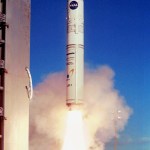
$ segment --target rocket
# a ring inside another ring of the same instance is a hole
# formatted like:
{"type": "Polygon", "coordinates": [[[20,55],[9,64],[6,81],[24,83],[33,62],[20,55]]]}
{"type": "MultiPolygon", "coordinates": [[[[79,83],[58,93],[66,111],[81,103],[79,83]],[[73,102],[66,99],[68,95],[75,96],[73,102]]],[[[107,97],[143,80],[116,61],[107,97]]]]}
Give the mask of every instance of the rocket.
{"type": "Polygon", "coordinates": [[[66,87],[66,104],[69,108],[69,110],[75,109],[80,107],[83,103],[83,94],[84,74],[84,4],[83,0],[68,0],[67,7],[67,37],[66,56],[66,68],[67,72],[66,87]]]}

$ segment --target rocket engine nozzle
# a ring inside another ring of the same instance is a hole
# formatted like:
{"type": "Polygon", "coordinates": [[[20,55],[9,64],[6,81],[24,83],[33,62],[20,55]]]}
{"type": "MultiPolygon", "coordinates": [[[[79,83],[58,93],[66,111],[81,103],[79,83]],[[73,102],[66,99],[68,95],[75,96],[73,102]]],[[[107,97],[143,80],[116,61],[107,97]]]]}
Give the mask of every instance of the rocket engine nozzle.
{"type": "Polygon", "coordinates": [[[83,104],[67,104],[69,111],[77,110],[81,110],[83,106],[83,104]]]}

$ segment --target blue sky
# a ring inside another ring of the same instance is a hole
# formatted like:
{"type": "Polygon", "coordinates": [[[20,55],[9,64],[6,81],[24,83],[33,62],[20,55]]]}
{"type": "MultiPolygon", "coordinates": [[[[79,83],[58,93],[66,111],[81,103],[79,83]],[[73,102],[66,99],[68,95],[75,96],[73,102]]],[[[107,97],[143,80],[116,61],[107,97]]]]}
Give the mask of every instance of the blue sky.
{"type": "MultiPolygon", "coordinates": [[[[134,111],[124,132],[120,135],[118,150],[150,150],[150,120],[149,116],[150,112],[150,44],[150,0],[99,0],[85,0],[85,63],[92,68],[95,68],[100,65],[109,65],[115,72],[115,87],[119,90],[120,94],[124,96],[128,104],[134,111]]],[[[49,73],[65,70],[65,58],[66,36],[66,0],[55,1],[49,0],[32,0],[31,11],[31,65],[31,71],[34,85],[38,84],[49,73]]],[[[107,150],[112,150],[112,141],[107,146],[107,150]]]]}

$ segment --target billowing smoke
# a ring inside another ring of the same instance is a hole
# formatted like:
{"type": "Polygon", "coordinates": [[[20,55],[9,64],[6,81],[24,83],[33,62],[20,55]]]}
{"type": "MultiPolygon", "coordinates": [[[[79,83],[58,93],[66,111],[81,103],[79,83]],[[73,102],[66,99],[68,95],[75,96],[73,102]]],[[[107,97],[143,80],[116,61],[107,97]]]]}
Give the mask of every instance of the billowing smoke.
{"type": "MultiPolygon", "coordinates": [[[[118,91],[114,87],[114,73],[112,69],[106,66],[103,66],[96,69],[87,69],[85,72],[85,83],[84,96],[85,94],[84,116],[85,124],[87,125],[89,145],[89,149],[94,150],[105,150],[105,143],[111,140],[114,136],[114,124],[118,133],[123,130],[126,124],[131,113],[131,109],[127,105],[123,97],[119,95],[118,91]]],[[[30,150],[61,150],[62,145],[64,136],[65,122],[67,110],[65,104],[65,95],[66,91],[65,86],[65,73],[63,72],[48,75],[44,81],[36,86],[34,90],[34,97],[30,105],[30,150]]]]}

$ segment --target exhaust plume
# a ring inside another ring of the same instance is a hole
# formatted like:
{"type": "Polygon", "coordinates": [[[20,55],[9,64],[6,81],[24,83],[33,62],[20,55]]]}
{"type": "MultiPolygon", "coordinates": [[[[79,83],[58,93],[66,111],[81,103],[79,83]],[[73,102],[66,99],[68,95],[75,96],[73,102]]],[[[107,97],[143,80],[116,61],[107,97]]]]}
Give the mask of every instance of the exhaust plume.
{"type": "MultiPolygon", "coordinates": [[[[123,97],[119,95],[118,91],[114,87],[114,73],[112,69],[107,66],[103,66],[96,69],[86,69],[85,74],[84,102],[84,120],[87,127],[88,133],[88,140],[89,150],[105,150],[105,143],[109,142],[114,136],[114,122],[115,124],[118,136],[120,131],[122,131],[127,123],[129,117],[132,111],[126,103],[123,97]]],[[[60,72],[48,75],[44,81],[36,86],[34,90],[34,96],[33,100],[30,105],[30,150],[61,150],[64,136],[65,125],[67,113],[67,108],[65,105],[66,93],[65,72],[60,72]]]]}

